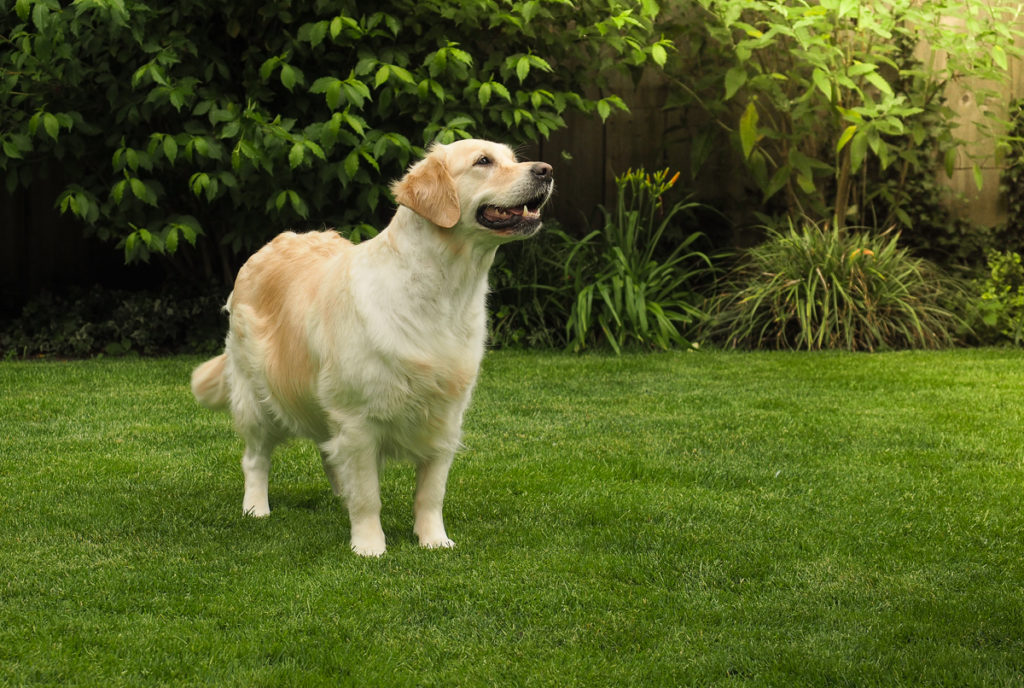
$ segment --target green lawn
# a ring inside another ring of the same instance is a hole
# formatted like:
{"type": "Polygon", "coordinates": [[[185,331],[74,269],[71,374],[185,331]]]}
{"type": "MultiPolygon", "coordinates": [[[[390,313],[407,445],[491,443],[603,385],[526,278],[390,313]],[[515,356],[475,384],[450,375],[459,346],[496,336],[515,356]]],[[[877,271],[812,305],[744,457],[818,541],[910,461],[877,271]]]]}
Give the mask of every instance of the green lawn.
{"type": "Polygon", "coordinates": [[[1024,352],[1004,350],[865,355],[705,353],[612,357],[493,352],[487,358],[449,485],[446,518],[455,551],[421,551],[411,534],[412,468],[391,464],[383,480],[388,555],[375,561],[349,553],[346,511],[331,495],[312,445],[294,442],[279,453],[271,481],[271,518],[256,521],[241,516],[240,444],[226,416],[197,408],[186,385],[194,359],[0,363],[0,685],[182,685],[819,686],[1014,686],[1024,684],[1024,352]]]}

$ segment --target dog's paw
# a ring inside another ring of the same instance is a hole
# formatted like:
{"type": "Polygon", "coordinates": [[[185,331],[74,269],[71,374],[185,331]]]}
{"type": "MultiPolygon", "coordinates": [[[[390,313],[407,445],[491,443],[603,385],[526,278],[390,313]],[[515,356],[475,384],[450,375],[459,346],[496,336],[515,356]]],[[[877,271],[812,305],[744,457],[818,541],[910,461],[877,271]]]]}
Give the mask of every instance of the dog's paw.
{"type": "Polygon", "coordinates": [[[243,505],[243,514],[248,517],[257,518],[269,517],[270,513],[269,507],[264,507],[243,505]]]}
{"type": "Polygon", "coordinates": [[[379,544],[366,544],[360,545],[353,542],[351,546],[352,551],[359,556],[368,557],[380,557],[384,555],[386,551],[386,547],[383,543],[379,544]]]}
{"type": "Polygon", "coordinates": [[[368,522],[352,528],[351,536],[351,548],[357,555],[368,557],[380,557],[386,552],[386,540],[383,531],[378,523],[368,522]]]}
{"type": "Polygon", "coordinates": [[[450,549],[455,547],[455,542],[445,536],[429,539],[420,538],[420,546],[427,549],[450,549]]]}

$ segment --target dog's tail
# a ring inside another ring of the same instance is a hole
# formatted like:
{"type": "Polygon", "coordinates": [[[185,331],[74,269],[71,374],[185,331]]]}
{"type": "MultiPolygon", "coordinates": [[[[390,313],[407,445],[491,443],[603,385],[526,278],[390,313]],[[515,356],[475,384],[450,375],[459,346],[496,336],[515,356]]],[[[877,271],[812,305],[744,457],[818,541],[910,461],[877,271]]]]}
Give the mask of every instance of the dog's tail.
{"type": "Polygon", "coordinates": [[[222,410],[227,409],[229,401],[229,388],[225,373],[227,353],[222,354],[203,363],[194,370],[191,377],[191,390],[196,399],[201,405],[214,410],[222,410]]]}

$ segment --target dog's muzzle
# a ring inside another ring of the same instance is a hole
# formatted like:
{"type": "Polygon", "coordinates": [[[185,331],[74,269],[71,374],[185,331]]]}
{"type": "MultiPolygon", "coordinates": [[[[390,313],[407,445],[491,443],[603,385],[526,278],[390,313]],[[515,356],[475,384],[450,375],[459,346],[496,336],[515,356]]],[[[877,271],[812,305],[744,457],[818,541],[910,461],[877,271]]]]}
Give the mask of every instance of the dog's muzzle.
{"type": "Polygon", "coordinates": [[[554,187],[552,166],[546,163],[538,162],[533,164],[530,171],[533,184],[531,194],[522,201],[508,206],[484,205],[477,210],[477,222],[488,229],[504,233],[529,235],[534,233],[539,227],[541,222],[541,209],[550,197],[554,187]]]}

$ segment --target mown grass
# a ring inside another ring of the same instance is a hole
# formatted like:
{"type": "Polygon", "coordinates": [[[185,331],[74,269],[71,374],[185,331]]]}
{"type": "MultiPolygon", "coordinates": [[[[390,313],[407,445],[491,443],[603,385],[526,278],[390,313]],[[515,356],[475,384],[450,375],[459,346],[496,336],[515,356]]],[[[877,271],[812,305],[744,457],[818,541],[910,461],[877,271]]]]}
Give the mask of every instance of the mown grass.
{"type": "Polygon", "coordinates": [[[412,470],[401,463],[388,466],[383,483],[389,554],[377,561],[351,555],[345,510],[331,495],[312,446],[295,442],[279,453],[271,483],[272,517],[258,521],[241,517],[240,445],[226,417],[196,407],[185,384],[194,359],[0,363],[0,685],[436,685],[1009,686],[1024,683],[1024,458],[1021,429],[1023,353],[1006,350],[871,354],[711,353],[610,357],[501,352],[489,353],[449,485],[446,516],[455,551],[421,551],[411,533],[412,470]]]}

